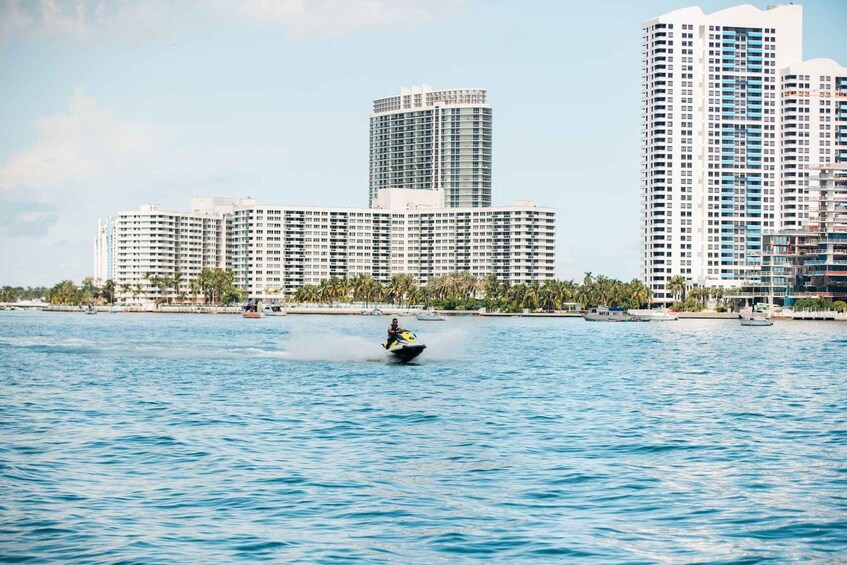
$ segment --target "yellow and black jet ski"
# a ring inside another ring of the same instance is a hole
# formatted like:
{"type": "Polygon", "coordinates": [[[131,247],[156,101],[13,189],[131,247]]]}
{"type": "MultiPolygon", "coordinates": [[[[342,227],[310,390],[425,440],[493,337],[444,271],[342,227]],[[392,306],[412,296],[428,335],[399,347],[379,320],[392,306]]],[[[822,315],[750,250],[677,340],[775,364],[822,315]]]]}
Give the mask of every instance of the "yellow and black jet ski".
{"type": "Polygon", "coordinates": [[[408,362],[420,355],[427,346],[417,341],[416,335],[408,330],[403,330],[397,335],[397,339],[388,347],[388,340],[382,344],[385,349],[392,353],[403,362],[408,362]]]}

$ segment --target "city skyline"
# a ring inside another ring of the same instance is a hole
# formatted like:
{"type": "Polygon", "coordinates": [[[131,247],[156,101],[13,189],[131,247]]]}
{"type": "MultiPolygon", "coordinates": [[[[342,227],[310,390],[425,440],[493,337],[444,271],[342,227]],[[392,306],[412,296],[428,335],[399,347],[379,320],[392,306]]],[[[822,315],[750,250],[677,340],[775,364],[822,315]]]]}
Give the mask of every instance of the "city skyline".
{"type": "MultiPolygon", "coordinates": [[[[62,278],[80,279],[91,272],[91,226],[115,210],[133,209],[141,202],[155,202],[170,210],[199,194],[246,196],[277,204],[364,207],[368,183],[368,105],[375,99],[393,95],[403,86],[425,83],[437,88],[483,87],[495,112],[493,205],[528,197],[559,212],[557,276],[578,279],[585,270],[627,279],[639,277],[640,59],[641,23],[674,9],[700,4],[706,13],[738,4],[734,2],[676,2],[610,3],[611,10],[553,3],[481,5],[469,2],[374,3],[377,13],[355,9],[362,4],[317,2],[306,8],[260,12],[260,3],[231,4],[223,1],[166,8],[148,2],[111,4],[92,18],[72,17],[58,9],[45,18],[34,17],[39,4],[3,3],[0,15],[0,69],[7,78],[0,87],[5,100],[0,115],[5,134],[0,143],[0,253],[7,268],[4,284],[51,284],[62,278]],[[379,65],[367,57],[379,51],[379,65]],[[393,41],[406,48],[392,50],[393,41]]],[[[805,2],[803,59],[826,57],[847,64],[847,39],[837,33],[847,18],[836,2],[805,2]]]]}

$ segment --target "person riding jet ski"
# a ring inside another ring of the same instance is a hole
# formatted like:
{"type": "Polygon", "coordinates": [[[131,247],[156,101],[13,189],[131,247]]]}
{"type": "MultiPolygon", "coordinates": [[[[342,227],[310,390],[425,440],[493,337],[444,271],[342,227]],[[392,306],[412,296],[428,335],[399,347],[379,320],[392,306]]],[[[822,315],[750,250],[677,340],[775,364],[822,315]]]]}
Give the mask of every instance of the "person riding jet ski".
{"type": "Polygon", "coordinates": [[[397,318],[393,318],[391,323],[387,329],[388,336],[385,348],[389,349],[393,343],[397,341],[399,334],[405,330],[399,326],[398,320],[397,318]]]}
{"type": "Polygon", "coordinates": [[[410,331],[400,327],[395,317],[388,329],[388,338],[383,345],[384,348],[392,353],[403,362],[407,362],[413,359],[422,353],[426,346],[418,341],[415,335],[410,331]]]}

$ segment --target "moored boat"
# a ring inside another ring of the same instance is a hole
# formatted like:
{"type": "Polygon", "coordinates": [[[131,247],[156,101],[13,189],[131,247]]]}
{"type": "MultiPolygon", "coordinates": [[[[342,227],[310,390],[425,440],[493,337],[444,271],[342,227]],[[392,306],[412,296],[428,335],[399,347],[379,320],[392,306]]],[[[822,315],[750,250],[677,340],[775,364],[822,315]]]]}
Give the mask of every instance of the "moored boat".
{"type": "Polygon", "coordinates": [[[599,306],[591,309],[582,316],[586,321],[607,322],[635,322],[642,321],[637,317],[630,314],[625,309],[619,308],[610,308],[603,306],[599,306]]]}
{"type": "Polygon", "coordinates": [[[431,310],[429,310],[417,314],[415,318],[419,321],[446,321],[446,317],[443,316],[431,310]]]}
{"type": "Polygon", "coordinates": [[[679,316],[666,310],[637,310],[629,309],[629,314],[634,316],[639,319],[639,321],[657,322],[670,321],[677,321],[679,316]]]}
{"type": "Polygon", "coordinates": [[[263,313],[259,306],[259,301],[255,301],[249,298],[242,308],[242,317],[247,318],[255,319],[263,317],[263,313]]]}
{"type": "Polygon", "coordinates": [[[281,305],[272,303],[264,306],[261,312],[266,316],[286,316],[287,312],[283,309],[281,305]]]}
{"type": "Polygon", "coordinates": [[[742,326],[771,326],[775,323],[763,314],[758,312],[746,314],[739,314],[739,321],[742,326]]]}

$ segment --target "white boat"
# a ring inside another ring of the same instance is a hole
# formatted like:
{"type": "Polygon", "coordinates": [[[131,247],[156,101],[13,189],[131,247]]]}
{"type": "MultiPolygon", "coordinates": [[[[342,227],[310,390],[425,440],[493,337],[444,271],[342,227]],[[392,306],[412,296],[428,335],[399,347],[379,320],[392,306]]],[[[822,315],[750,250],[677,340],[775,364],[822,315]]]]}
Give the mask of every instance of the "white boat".
{"type": "Polygon", "coordinates": [[[94,315],[98,313],[98,312],[94,307],[89,305],[85,310],[85,313],[89,315],[94,315]]]}
{"type": "Polygon", "coordinates": [[[637,318],[641,321],[657,322],[672,321],[678,320],[678,315],[672,313],[666,310],[634,310],[630,309],[629,313],[637,318]]]}
{"type": "Polygon", "coordinates": [[[378,309],[374,309],[369,311],[367,310],[361,312],[361,315],[372,316],[382,316],[384,312],[378,309]]]}
{"type": "Polygon", "coordinates": [[[283,310],[281,305],[277,304],[268,304],[263,307],[262,311],[265,316],[286,316],[287,314],[285,310],[283,310]]]}
{"type": "Polygon", "coordinates": [[[583,317],[586,321],[607,322],[634,322],[643,321],[635,316],[629,314],[626,309],[614,308],[609,308],[604,306],[600,306],[595,308],[591,308],[583,317]]]}
{"type": "Polygon", "coordinates": [[[755,312],[751,313],[743,313],[739,314],[739,320],[742,326],[771,326],[775,323],[771,320],[767,319],[763,313],[755,312]]]}
{"type": "Polygon", "coordinates": [[[416,315],[416,319],[419,321],[446,321],[446,317],[443,316],[433,311],[424,311],[416,315]]]}

